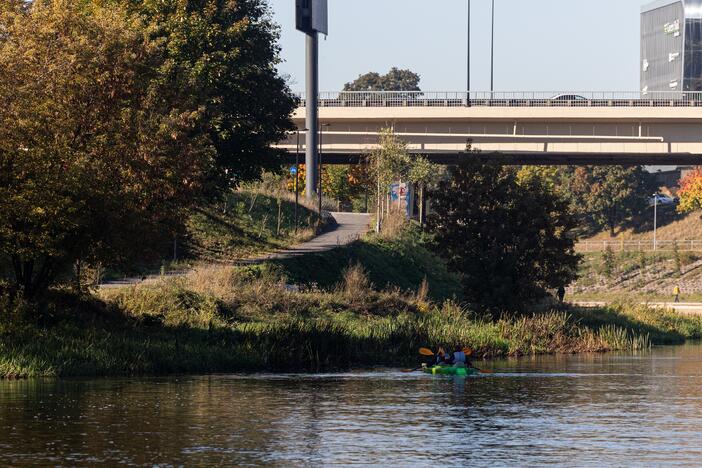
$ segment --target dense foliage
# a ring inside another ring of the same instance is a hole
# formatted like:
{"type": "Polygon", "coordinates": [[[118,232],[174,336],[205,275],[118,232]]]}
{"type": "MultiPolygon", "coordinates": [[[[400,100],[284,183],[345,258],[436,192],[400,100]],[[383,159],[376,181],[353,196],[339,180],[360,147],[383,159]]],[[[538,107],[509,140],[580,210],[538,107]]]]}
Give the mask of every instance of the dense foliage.
{"type": "Polygon", "coordinates": [[[567,202],[557,196],[537,177],[526,178],[519,183],[515,169],[495,165],[466,161],[450,170],[450,177],[440,183],[431,195],[433,213],[429,216],[429,228],[435,236],[436,250],[449,261],[449,266],[462,274],[465,298],[477,306],[495,312],[523,310],[523,306],[543,297],[546,289],[565,286],[575,279],[579,256],[574,253],[574,241],[570,234],[576,226],[576,221],[569,211],[567,202]]]}
{"type": "Polygon", "coordinates": [[[645,210],[652,193],[656,191],[655,177],[640,166],[629,167],[617,166],[571,166],[567,167],[525,167],[520,172],[520,178],[537,174],[552,191],[569,200],[571,211],[580,218],[581,228],[591,231],[609,230],[611,235],[615,235],[615,230],[624,226],[634,217],[645,210]]]}
{"type": "Polygon", "coordinates": [[[280,62],[278,41],[279,29],[272,21],[266,0],[119,0],[144,17],[152,27],[153,37],[162,43],[166,54],[157,71],[163,86],[161,92],[176,95],[178,101],[201,110],[203,128],[215,151],[215,163],[210,180],[220,187],[243,180],[258,179],[262,168],[267,170],[278,169],[282,161],[280,152],[269,146],[284,139],[287,131],[294,129],[290,117],[297,104],[283,77],[276,70],[280,62]]]}
{"type": "Polygon", "coordinates": [[[176,106],[168,96],[161,95],[156,69],[163,60],[161,43],[148,38],[149,28],[117,6],[89,8],[68,0],[37,1],[27,8],[20,2],[5,3],[0,10],[0,23],[5,31],[0,42],[0,204],[0,254],[12,264],[15,286],[30,297],[43,290],[68,266],[77,262],[128,261],[135,252],[134,239],[139,239],[140,254],[146,255],[166,237],[172,238],[182,209],[190,203],[210,166],[212,153],[198,133],[201,110],[193,106],[176,106]]]}
{"type": "Polygon", "coordinates": [[[680,189],[679,194],[680,198],[680,202],[678,206],[678,211],[682,213],[686,213],[702,209],[702,168],[698,167],[682,179],[680,183],[680,189]]]}
{"type": "Polygon", "coordinates": [[[354,81],[345,84],[343,91],[420,91],[419,83],[421,79],[419,75],[409,70],[400,69],[393,67],[387,74],[381,75],[376,72],[371,72],[360,76],[354,81]]]}
{"type": "Polygon", "coordinates": [[[290,124],[289,115],[296,102],[274,68],[278,60],[277,34],[262,0],[215,1],[155,0],[74,1],[68,0],[7,1],[0,3],[0,274],[6,264],[13,279],[11,288],[31,297],[43,292],[59,275],[86,264],[126,265],[157,256],[182,228],[184,213],[203,193],[215,193],[239,180],[257,177],[262,168],[279,164],[268,144],[280,139],[290,124]]]}

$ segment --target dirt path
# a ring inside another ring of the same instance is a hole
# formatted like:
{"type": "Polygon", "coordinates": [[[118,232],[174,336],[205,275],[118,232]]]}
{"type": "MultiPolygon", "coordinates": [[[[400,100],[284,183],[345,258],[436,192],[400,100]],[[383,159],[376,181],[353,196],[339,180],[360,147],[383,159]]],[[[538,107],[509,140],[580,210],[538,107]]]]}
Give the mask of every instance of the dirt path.
{"type": "MultiPolygon", "coordinates": [[[[354,213],[330,213],[336,222],[335,226],[315,238],[287,249],[248,259],[244,259],[232,263],[239,265],[250,265],[259,264],[270,260],[290,258],[298,256],[328,251],[340,246],[349,244],[357,240],[368,231],[370,223],[370,215],[354,213]]],[[[162,275],[150,275],[145,277],[136,277],[104,282],[99,288],[115,288],[155,281],[161,279],[162,275]]],[[[183,276],[189,273],[189,270],[168,273],[167,276],[183,276]]]]}

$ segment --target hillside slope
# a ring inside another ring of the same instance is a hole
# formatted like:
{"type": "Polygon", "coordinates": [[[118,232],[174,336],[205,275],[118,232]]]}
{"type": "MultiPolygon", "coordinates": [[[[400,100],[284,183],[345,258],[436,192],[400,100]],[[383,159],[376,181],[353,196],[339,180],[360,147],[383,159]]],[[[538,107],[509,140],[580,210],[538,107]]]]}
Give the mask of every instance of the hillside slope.
{"type": "Polygon", "coordinates": [[[396,236],[386,238],[371,234],[355,243],[326,252],[278,261],[274,262],[283,269],[290,282],[301,284],[314,285],[327,289],[335,287],[342,279],[345,270],[350,266],[361,265],[376,288],[381,289],[397,287],[403,290],[417,290],[426,277],[429,297],[438,301],[462,297],[460,276],[449,271],[445,261],[433,254],[427,247],[424,237],[416,227],[407,227],[396,236]]]}

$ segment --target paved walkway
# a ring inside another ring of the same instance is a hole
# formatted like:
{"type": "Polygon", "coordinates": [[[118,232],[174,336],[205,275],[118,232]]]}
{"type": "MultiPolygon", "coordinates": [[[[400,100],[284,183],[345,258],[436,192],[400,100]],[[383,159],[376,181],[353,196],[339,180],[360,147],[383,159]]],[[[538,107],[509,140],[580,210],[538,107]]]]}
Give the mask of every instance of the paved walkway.
{"type": "MultiPolygon", "coordinates": [[[[652,308],[661,309],[670,309],[685,315],[702,315],[702,303],[684,303],[662,302],[658,302],[656,303],[653,302],[649,303],[640,303],[652,308]]],[[[573,305],[584,307],[603,307],[608,305],[610,303],[604,302],[574,302],[573,305]]]]}
{"type": "MultiPolygon", "coordinates": [[[[325,252],[340,246],[349,244],[357,240],[368,231],[370,223],[370,215],[354,213],[330,213],[336,222],[333,227],[311,240],[294,246],[288,249],[278,251],[256,257],[234,261],[233,265],[250,265],[259,264],[271,260],[291,258],[303,255],[325,252]]],[[[162,275],[151,275],[144,277],[136,277],[104,282],[99,288],[115,288],[147,282],[153,282],[161,279],[162,275]]],[[[190,270],[171,272],[166,276],[185,276],[190,270]]]]}

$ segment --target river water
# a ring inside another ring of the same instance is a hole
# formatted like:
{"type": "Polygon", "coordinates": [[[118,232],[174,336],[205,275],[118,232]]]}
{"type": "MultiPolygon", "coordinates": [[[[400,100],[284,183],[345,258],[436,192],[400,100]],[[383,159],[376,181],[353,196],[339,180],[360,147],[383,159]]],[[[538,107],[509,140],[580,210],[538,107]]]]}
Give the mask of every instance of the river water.
{"type": "Polygon", "coordinates": [[[207,466],[362,464],[412,466],[439,465],[501,466],[554,464],[572,466],[647,466],[667,464],[698,466],[702,463],[702,345],[686,345],[637,354],[554,356],[485,363],[501,373],[467,380],[395,371],[359,372],[326,375],[258,376],[213,376],[146,379],[48,380],[0,382],[0,466],[94,465],[99,463],[150,466],[190,465],[207,466]]]}

